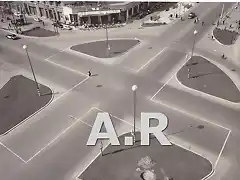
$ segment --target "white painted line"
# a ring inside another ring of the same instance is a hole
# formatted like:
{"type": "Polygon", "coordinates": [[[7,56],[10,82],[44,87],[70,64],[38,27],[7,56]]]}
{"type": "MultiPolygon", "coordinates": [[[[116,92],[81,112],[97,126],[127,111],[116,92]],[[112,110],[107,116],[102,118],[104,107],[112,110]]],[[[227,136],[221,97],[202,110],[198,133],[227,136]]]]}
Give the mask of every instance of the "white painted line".
{"type": "Polygon", "coordinates": [[[10,152],[18,158],[23,162],[26,163],[26,161],[18,155],[5,145],[1,142],[0,143],[3,147],[4,147],[10,152]]]}
{"type": "Polygon", "coordinates": [[[159,55],[168,47],[164,47],[162,50],[153,57],[145,64],[137,70],[137,73],[144,68],[150,63],[159,55]]]}
{"type": "Polygon", "coordinates": [[[56,101],[60,98],[67,94],[78,86],[80,85],[90,78],[91,77],[88,77],[86,78],[77,84],[75,85],[67,91],[65,92],[61,95],[55,99],[53,100],[51,104],[56,101]]]}
{"type": "Polygon", "coordinates": [[[223,145],[217,159],[215,163],[213,168],[216,169],[217,165],[219,161],[223,151],[225,147],[231,132],[231,130],[229,130],[229,131],[223,145]]]}
{"type": "Polygon", "coordinates": [[[215,172],[214,170],[216,169],[213,168],[213,164],[212,163],[208,158],[197,152],[192,150],[192,149],[185,147],[184,146],[179,144],[180,143],[174,143],[174,140],[171,140],[169,141],[176,145],[182,148],[183,149],[184,149],[193,153],[194,154],[195,154],[205,159],[210,162],[210,163],[212,166],[212,171],[207,175],[203,178],[200,180],[204,180],[210,176],[215,172]]]}
{"type": "MultiPolygon", "coordinates": [[[[86,171],[87,168],[101,155],[101,152],[97,154],[88,164],[75,178],[77,180],[81,180],[77,177],[81,176],[81,174],[85,171],[86,171]]],[[[108,147],[110,143],[107,143],[103,148],[103,153],[104,151],[107,147],[108,147]]],[[[120,135],[118,136],[120,136],[126,133],[127,133],[129,132],[124,132],[120,135]]],[[[120,119],[119,117],[118,119],[120,119]]]]}
{"type": "Polygon", "coordinates": [[[70,68],[62,65],[49,60],[51,56],[48,58],[43,60],[49,62],[50,63],[60,67],[69,71],[79,74],[85,76],[89,76],[81,72],[70,68]]]}
{"type": "MultiPolygon", "coordinates": [[[[221,98],[207,93],[203,92],[199,90],[188,87],[185,85],[180,81],[179,81],[177,77],[176,76],[176,80],[181,86],[182,84],[183,88],[188,89],[190,91],[195,91],[193,92],[198,93],[204,96],[207,96],[202,98],[213,98],[214,100],[218,100],[224,102],[222,103],[226,102],[230,104],[235,106],[239,106],[240,104],[235,102],[230,101],[226,99],[221,98]]],[[[232,80],[231,78],[232,82],[234,82],[233,80],[232,80]]],[[[233,84],[237,85],[235,83],[233,84]]]]}
{"type": "Polygon", "coordinates": [[[208,123],[224,129],[230,131],[230,129],[221,125],[214,123],[203,118],[198,116],[196,116],[187,112],[183,110],[178,109],[170,106],[160,101],[152,100],[150,100],[156,103],[160,104],[167,107],[171,109],[179,112],[193,118],[193,119],[197,119],[208,123]]]}
{"type": "MultiPolygon", "coordinates": [[[[221,98],[210,94],[205,93],[201,91],[191,88],[188,87],[181,83],[178,79],[177,77],[176,79],[183,87],[192,91],[194,91],[207,96],[212,97],[223,102],[226,102],[235,106],[236,106],[240,105],[239,103],[233,102],[226,99],[221,98]]],[[[226,73],[226,71],[220,67],[224,67],[225,66],[220,63],[217,63],[213,60],[211,60],[205,56],[200,54],[197,54],[197,55],[202,57],[204,58],[217,67],[227,76],[230,78],[238,90],[240,90],[238,87],[238,86],[230,76],[229,74],[231,73],[226,73]]],[[[226,69],[230,71],[227,67],[226,69]]]]}
{"type": "MultiPolygon", "coordinates": [[[[77,177],[81,176],[82,173],[97,159],[101,154],[102,153],[98,153],[88,164],[76,177],[75,179],[78,180],[80,179],[77,177]]],[[[170,140],[172,143],[184,149],[200,156],[209,161],[212,165],[212,168],[213,166],[212,162],[202,155],[196,152],[181,145],[177,143],[174,143],[170,140]]],[[[132,125],[132,124],[118,117],[111,114],[109,115],[125,123],[132,125]]],[[[211,172],[208,175],[201,179],[204,180],[210,177],[215,172],[214,169],[214,167],[211,172]]],[[[98,108],[94,107],[92,107],[100,111],[104,112],[106,112],[98,108]]],[[[103,152],[107,146],[108,148],[108,145],[111,143],[109,143],[103,148],[103,152]]],[[[125,131],[123,134],[126,133],[125,131]]]]}
{"type": "MultiPolygon", "coordinates": [[[[26,163],[30,162],[30,161],[43,151],[45,149],[48,147],[56,140],[65,133],[72,127],[77,123],[80,121],[80,122],[84,123],[84,124],[89,126],[92,127],[81,120],[82,119],[90,112],[94,109],[92,108],[84,114],[81,118],[79,118],[73,123],[58,135],[53,139],[45,146],[41,149],[39,151],[26,161],[26,163]]],[[[74,116],[68,116],[72,118],[74,116]]]]}
{"type": "MultiPolygon", "coordinates": [[[[133,124],[127,121],[120,118],[109,113],[109,115],[127,124],[133,126],[133,124]]],[[[105,111],[100,109],[96,107],[93,107],[96,109],[100,111],[105,112],[105,111]]],[[[140,129],[141,128],[136,126],[136,128],[140,130],[140,129]]]]}
{"type": "Polygon", "coordinates": [[[178,72],[188,61],[190,58],[189,59],[187,53],[186,55],[186,59],[185,57],[186,60],[184,62],[176,72],[165,82],[167,83],[164,83],[164,85],[149,99],[152,100],[153,100],[153,99],[166,85],[171,81],[169,80],[173,80],[172,79],[178,72]]]}
{"type": "MultiPolygon", "coordinates": [[[[52,95],[51,99],[48,103],[32,114],[30,115],[22,121],[19,123],[15,125],[15,126],[8,130],[4,133],[0,135],[0,137],[10,133],[11,131],[25,123],[25,122],[31,118],[39,113],[44,109],[51,104],[54,98],[54,91],[49,87],[51,91],[52,95]]],[[[34,81],[31,77],[30,79],[34,81]]]]}
{"type": "MultiPolygon", "coordinates": [[[[85,117],[77,118],[71,115],[68,116],[76,121],[76,122],[79,121],[85,124],[90,127],[91,127],[93,126],[81,120],[81,119],[85,117]]],[[[93,108],[91,108],[89,112],[85,113],[87,114],[91,111],[92,111],[93,108]]]]}

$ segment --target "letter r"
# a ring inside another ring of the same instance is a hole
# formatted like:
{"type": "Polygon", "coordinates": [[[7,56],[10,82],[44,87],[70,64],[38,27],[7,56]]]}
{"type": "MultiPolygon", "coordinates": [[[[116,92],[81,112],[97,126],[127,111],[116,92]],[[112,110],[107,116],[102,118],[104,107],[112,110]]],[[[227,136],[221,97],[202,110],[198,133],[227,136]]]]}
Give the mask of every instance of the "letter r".
{"type": "Polygon", "coordinates": [[[166,116],[164,114],[160,113],[141,113],[141,145],[149,145],[149,135],[150,133],[154,134],[157,139],[161,145],[172,145],[171,143],[163,133],[162,131],[166,129],[168,125],[168,120],[166,116]],[[153,118],[159,121],[159,122],[158,126],[154,127],[150,127],[150,119],[153,118]]]}

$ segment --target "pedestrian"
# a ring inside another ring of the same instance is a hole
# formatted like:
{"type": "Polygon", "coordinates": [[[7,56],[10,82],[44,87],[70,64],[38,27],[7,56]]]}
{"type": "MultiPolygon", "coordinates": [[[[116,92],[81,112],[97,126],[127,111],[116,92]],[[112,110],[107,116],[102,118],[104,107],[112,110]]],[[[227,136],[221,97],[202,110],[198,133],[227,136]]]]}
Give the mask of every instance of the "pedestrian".
{"type": "Polygon", "coordinates": [[[88,76],[91,77],[91,74],[92,76],[90,69],[88,72],[88,76]]]}
{"type": "Polygon", "coordinates": [[[222,57],[222,59],[225,59],[225,56],[223,52],[222,57]]]}
{"type": "Polygon", "coordinates": [[[45,25],[44,21],[42,21],[43,27],[45,25]]]}
{"type": "Polygon", "coordinates": [[[223,26],[225,24],[225,20],[223,20],[223,26]]]}
{"type": "Polygon", "coordinates": [[[217,22],[217,28],[219,25],[219,19],[217,22]]]}
{"type": "Polygon", "coordinates": [[[204,21],[202,21],[202,26],[204,26],[204,21]]]}
{"type": "Polygon", "coordinates": [[[212,40],[214,40],[214,36],[212,34],[212,40]]]}

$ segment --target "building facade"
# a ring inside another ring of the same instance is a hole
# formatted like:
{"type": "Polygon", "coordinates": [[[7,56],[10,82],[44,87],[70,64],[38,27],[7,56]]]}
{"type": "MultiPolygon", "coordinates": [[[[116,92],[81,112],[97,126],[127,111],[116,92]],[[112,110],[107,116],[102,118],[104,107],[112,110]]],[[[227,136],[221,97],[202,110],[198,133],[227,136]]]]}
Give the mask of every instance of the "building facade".
{"type": "Polygon", "coordinates": [[[118,23],[122,23],[128,21],[132,17],[138,14],[142,10],[147,9],[150,5],[151,2],[102,2],[72,1],[22,1],[20,2],[14,2],[13,6],[17,11],[21,12],[41,18],[46,18],[55,21],[81,24],[97,24],[118,23]]]}

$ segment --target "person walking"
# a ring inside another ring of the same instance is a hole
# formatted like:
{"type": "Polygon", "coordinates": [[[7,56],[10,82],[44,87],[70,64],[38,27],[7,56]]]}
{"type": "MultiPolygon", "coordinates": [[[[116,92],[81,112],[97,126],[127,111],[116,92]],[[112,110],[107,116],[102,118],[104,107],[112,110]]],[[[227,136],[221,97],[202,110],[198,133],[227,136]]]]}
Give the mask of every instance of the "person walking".
{"type": "Polygon", "coordinates": [[[90,69],[88,72],[88,76],[91,77],[91,74],[92,76],[90,69]]]}
{"type": "Polygon", "coordinates": [[[202,26],[204,26],[204,21],[202,21],[202,26]]]}

